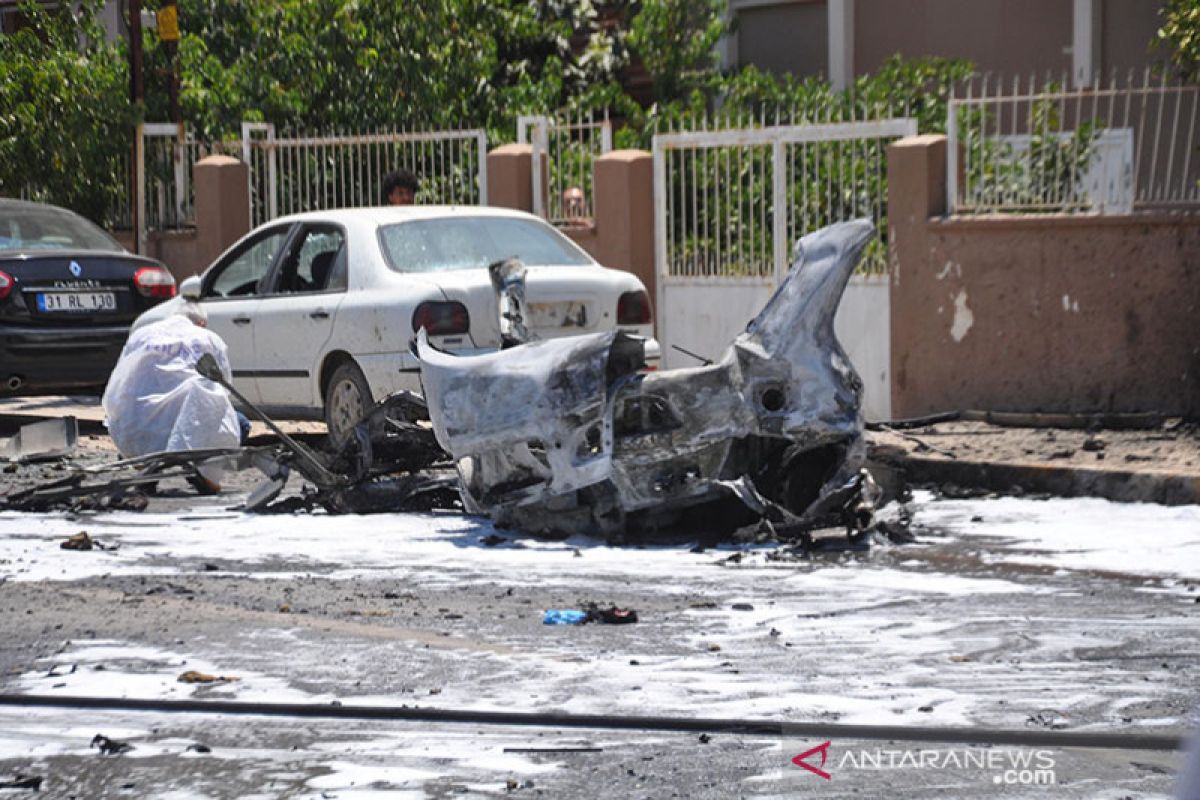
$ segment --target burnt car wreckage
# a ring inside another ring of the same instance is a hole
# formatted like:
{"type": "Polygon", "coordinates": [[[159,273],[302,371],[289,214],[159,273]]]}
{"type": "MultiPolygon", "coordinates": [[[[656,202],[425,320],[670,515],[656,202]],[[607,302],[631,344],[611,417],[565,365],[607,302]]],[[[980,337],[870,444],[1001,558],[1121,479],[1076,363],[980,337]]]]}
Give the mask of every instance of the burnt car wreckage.
{"type": "MultiPolygon", "coordinates": [[[[616,331],[531,342],[524,320],[524,266],[512,259],[491,266],[505,348],[486,355],[456,356],[433,348],[422,330],[415,341],[425,399],[403,392],[379,402],[334,453],[318,453],[288,437],[261,414],[283,443],[273,448],[245,448],[225,454],[173,453],[110,465],[141,467],[138,476],[110,481],[118,488],[152,480],[156,470],[168,467],[192,468],[202,458],[224,457],[233,468],[258,467],[268,479],[246,499],[247,510],[289,510],[320,505],[335,513],[447,508],[456,482],[463,510],[536,535],[590,534],[618,542],[677,528],[723,533],[753,525],[781,538],[805,539],[813,528],[844,526],[853,539],[872,528],[879,492],[864,465],[862,384],[834,333],[833,319],[850,276],[875,230],[866,219],[831,225],[799,240],[791,270],[767,304],[717,362],[691,368],[645,373],[641,340],[616,331]],[[317,487],[298,498],[275,502],[292,467],[317,487]]],[[[6,506],[31,508],[80,496],[88,487],[77,477],[8,497],[6,506]]],[[[220,373],[200,364],[197,369],[215,381],[220,373]]]]}
{"type": "MultiPolygon", "coordinates": [[[[865,469],[860,380],[833,332],[834,315],[850,276],[875,228],[861,220],[829,226],[799,241],[794,264],[775,294],[718,362],[694,368],[644,373],[639,340],[614,332],[527,343],[487,355],[458,357],[435,350],[421,333],[417,341],[424,391],[439,444],[456,460],[464,509],[529,532],[548,534],[588,533],[618,540],[682,524],[734,528],[763,521],[782,536],[829,524],[845,524],[854,534],[870,528],[878,492],[865,469]]],[[[510,269],[493,280],[510,334],[522,330],[519,283],[510,269]]]]}

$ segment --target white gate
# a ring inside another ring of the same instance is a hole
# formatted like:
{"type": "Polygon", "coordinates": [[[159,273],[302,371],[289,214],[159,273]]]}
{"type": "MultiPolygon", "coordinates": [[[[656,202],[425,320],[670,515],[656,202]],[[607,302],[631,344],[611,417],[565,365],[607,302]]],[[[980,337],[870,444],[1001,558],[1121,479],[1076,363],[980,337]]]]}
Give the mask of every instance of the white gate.
{"type": "Polygon", "coordinates": [[[918,132],[915,119],[905,119],[660,134],[653,139],[657,294],[657,332],[666,368],[694,365],[698,359],[716,359],[770,297],[789,268],[793,246],[801,236],[833,222],[866,216],[872,218],[879,232],[845,294],[835,322],[837,334],[865,384],[864,412],[870,420],[890,418],[890,365],[886,230],[886,147],[892,140],[918,132]]]}

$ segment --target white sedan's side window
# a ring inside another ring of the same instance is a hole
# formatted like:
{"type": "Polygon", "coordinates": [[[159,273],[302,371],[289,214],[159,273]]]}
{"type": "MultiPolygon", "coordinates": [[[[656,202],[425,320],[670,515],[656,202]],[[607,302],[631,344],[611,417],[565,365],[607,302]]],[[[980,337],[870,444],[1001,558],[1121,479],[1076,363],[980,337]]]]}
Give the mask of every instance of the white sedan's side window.
{"type": "Polygon", "coordinates": [[[250,244],[224,264],[220,265],[205,292],[205,297],[223,297],[250,296],[256,294],[259,282],[266,274],[286,239],[290,228],[284,227],[273,231],[250,244]]]}
{"type": "Polygon", "coordinates": [[[333,285],[332,279],[337,260],[345,255],[345,237],[340,228],[329,226],[312,227],[305,231],[282,262],[277,276],[272,282],[271,294],[288,294],[321,292],[341,287],[333,285]]]}

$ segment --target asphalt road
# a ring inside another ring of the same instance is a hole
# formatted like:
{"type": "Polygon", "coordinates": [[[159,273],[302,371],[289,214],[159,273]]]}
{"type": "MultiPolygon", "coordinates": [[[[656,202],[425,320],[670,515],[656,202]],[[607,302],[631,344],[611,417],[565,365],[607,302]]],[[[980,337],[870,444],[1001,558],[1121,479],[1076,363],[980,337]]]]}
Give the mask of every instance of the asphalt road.
{"type": "MultiPolygon", "coordinates": [[[[691,543],[614,549],[591,539],[545,543],[454,514],[250,517],[224,510],[235,494],[199,500],[180,490],[169,513],[81,516],[0,513],[0,692],[17,693],[425,706],[442,708],[768,719],[904,725],[986,726],[1023,730],[1183,733],[1200,684],[1200,649],[1196,641],[1200,509],[1023,499],[940,500],[922,493],[912,505],[918,542],[798,556],[773,545],[694,550],[691,543]],[[589,601],[637,609],[633,625],[543,626],[546,608],[580,608],[589,601]],[[109,549],[62,551],[61,541],[83,529],[109,549]],[[238,680],[194,684],[177,680],[189,670],[238,680]]],[[[42,778],[40,796],[89,798],[546,797],[1167,797],[1181,757],[1171,753],[857,742],[831,735],[825,778],[790,761],[820,743],[814,739],[671,733],[0,708],[0,784],[20,774],[42,778]],[[129,752],[106,756],[88,745],[98,733],[134,746],[129,752]]]]}

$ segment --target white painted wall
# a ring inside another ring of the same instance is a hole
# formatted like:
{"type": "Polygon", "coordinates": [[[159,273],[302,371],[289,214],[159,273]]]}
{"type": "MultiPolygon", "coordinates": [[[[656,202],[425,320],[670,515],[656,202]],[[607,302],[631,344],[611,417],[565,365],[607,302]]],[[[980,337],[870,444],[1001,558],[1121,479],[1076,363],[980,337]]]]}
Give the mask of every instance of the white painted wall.
{"type": "MultiPolygon", "coordinates": [[[[658,333],[663,350],[663,362],[665,369],[698,365],[696,360],[675,350],[673,344],[715,361],[758,312],[774,291],[773,282],[724,282],[698,283],[694,279],[686,283],[665,283],[660,309],[658,333]]],[[[869,421],[890,420],[890,302],[887,277],[854,275],[847,288],[835,319],[835,332],[864,382],[864,414],[869,421]]]]}
{"type": "Polygon", "coordinates": [[[867,276],[854,275],[851,279],[835,317],[835,332],[864,383],[864,415],[868,421],[887,421],[891,419],[890,333],[890,293],[887,275],[867,276]]]}

